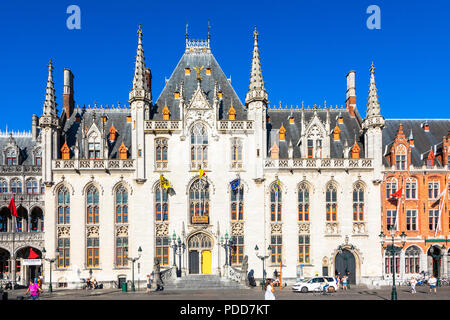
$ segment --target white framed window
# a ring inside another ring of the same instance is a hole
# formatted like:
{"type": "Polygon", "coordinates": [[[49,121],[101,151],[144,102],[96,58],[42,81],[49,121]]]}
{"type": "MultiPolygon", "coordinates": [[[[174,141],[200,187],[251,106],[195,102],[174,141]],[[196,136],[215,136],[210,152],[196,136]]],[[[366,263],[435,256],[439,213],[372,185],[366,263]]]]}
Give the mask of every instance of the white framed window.
{"type": "Polygon", "coordinates": [[[429,182],[428,185],[428,197],[430,200],[434,200],[438,199],[440,192],[440,183],[438,182],[429,182]]]}
{"type": "Polygon", "coordinates": [[[418,223],[417,216],[417,210],[413,209],[410,209],[406,210],[406,230],[409,231],[416,231],[418,230],[418,226],[417,221],[418,223]]]}
{"type": "Polygon", "coordinates": [[[386,226],[387,230],[391,230],[395,225],[395,222],[397,218],[397,211],[395,210],[387,210],[386,213],[386,226]]]}
{"type": "Polygon", "coordinates": [[[415,179],[407,179],[406,183],[405,196],[406,199],[409,200],[417,199],[417,180],[415,179]]]}
{"type": "Polygon", "coordinates": [[[243,157],[242,159],[243,151],[243,146],[242,139],[240,138],[234,138],[232,139],[231,154],[231,160],[232,162],[231,167],[234,169],[241,169],[243,166],[243,157]]]}

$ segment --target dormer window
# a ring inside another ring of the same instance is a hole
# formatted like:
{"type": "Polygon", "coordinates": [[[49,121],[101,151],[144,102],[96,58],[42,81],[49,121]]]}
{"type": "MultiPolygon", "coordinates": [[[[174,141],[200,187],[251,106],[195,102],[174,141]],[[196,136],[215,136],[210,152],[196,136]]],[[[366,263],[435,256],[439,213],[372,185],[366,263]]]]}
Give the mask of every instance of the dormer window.
{"type": "Polygon", "coordinates": [[[34,165],[39,166],[43,165],[42,164],[42,151],[43,150],[39,149],[35,152],[34,157],[34,165]]]}
{"type": "Polygon", "coordinates": [[[433,150],[430,150],[430,152],[427,158],[427,166],[428,168],[432,168],[434,165],[434,160],[435,156],[434,155],[433,150]]]}
{"type": "Polygon", "coordinates": [[[16,150],[15,150],[11,148],[7,150],[6,155],[6,160],[5,158],[6,165],[17,165],[17,155],[16,150]]]}
{"type": "Polygon", "coordinates": [[[406,170],[406,148],[404,145],[401,145],[397,146],[395,154],[395,160],[396,170],[406,170]]]}
{"type": "Polygon", "coordinates": [[[100,143],[89,143],[88,146],[88,151],[89,159],[100,159],[100,143]]]}

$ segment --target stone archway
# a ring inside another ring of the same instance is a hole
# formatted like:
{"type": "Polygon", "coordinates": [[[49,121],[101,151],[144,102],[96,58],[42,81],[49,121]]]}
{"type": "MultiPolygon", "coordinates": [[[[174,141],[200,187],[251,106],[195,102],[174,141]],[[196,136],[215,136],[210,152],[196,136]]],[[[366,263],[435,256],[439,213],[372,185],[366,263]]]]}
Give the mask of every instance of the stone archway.
{"type": "Polygon", "coordinates": [[[213,241],[213,237],[205,232],[198,232],[189,236],[187,240],[188,256],[188,270],[189,274],[212,274],[212,257],[213,241]]]}
{"type": "Polygon", "coordinates": [[[436,277],[440,277],[445,274],[444,273],[443,255],[445,254],[445,250],[441,248],[441,247],[437,245],[434,245],[429,248],[427,252],[428,272],[436,277]]]}
{"type": "Polygon", "coordinates": [[[36,278],[42,275],[42,270],[43,272],[41,261],[42,263],[42,252],[38,249],[34,247],[29,246],[25,246],[17,250],[15,254],[16,258],[16,274],[19,274],[19,278],[15,280],[25,285],[36,278]],[[27,260],[29,261],[30,258],[40,263],[35,265],[33,264],[31,265],[23,263],[27,260]],[[35,258],[30,257],[30,254],[35,254],[38,256],[35,258]]]}
{"type": "Polygon", "coordinates": [[[331,257],[332,264],[331,269],[334,275],[341,273],[341,277],[344,273],[342,272],[350,272],[349,276],[348,274],[350,284],[359,284],[361,277],[361,265],[363,260],[360,252],[357,248],[350,244],[349,245],[347,240],[346,243],[338,247],[334,252],[331,257]],[[335,260],[338,259],[338,261],[335,260]]]}
{"type": "Polygon", "coordinates": [[[9,251],[3,248],[0,248],[0,279],[5,279],[10,276],[9,275],[10,272],[9,267],[10,258],[11,256],[9,251]]]}

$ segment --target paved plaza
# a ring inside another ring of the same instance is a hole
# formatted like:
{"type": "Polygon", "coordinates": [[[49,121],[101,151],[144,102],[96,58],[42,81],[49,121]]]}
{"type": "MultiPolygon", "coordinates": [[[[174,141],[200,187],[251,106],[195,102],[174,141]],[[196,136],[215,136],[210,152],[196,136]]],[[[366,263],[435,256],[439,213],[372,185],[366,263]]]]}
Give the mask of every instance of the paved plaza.
{"type": "MultiPolygon", "coordinates": [[[[155,292],[146,293],[144,289],[134,292],[123,292],[117,289],[77,290],[56,290],[52,293],[45,292],[41,294],[40,300],[264,300],[264,294],[261,288],[257,288],[238,290],[186,290],[155,292]]],[[[368,289],[362,286],[354,286],[349,290],[345,292],[341,291],[324,296],[311,293],[301,293],[295,292],[288,286],[282,290],[276,289],[275,294],[277,300],[391,300],[391,287],[384,287],[380,289],[368,289]]],[[[424,286],[417,287],[417,293],[413,295],[409,292],[409,287],[401,286],[397,288],[398,300],[450,300],[450,286],[439,287],[436,295],[428,293],[428,287],[424,286]]],[[[9,300],[17,300],[17,296],[23,296],[26,290],[21,289],[19,290],[7,290],[9,300]]]]}

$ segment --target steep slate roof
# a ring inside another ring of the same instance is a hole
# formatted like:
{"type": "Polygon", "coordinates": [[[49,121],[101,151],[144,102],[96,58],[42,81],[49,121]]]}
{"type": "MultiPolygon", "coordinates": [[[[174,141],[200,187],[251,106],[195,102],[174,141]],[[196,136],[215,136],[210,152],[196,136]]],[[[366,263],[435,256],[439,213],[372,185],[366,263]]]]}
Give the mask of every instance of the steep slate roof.
{"type": "Polygon", "coordinates": [[[206,95],[209,103],[212,107],[214,98],[214,85],[216,80],[218,83],[218,87],[223,93],[223,97],[219,102],[219,120],[224,119],[228,119],[228,111],[231,105],[231,100],[236,111],[236,120],[247,120],[247,112],[216,60],[208,48],[204,50],[194,50],[191,53],[188,48],[181,58],[179,62],[156,102],[150,114],[150,119],[155,120],[162,120],[162,110],[166,104],[170,111],[170,120],[180,120],[179,99],[174,99],[174,92],[180,89],[181,82],[184,82],[184,95],[185,103],[188,104],[197,87],[196,71],[192,68],[204,66],[200,74],[202,78],[201,84],[201,88],[206,95]],[[191,68],[190,75],[185,75],[185,68],[191,68]],[[206,75],[205,68],[211,68],[211,75],[206,75]]]}
{"type": "MultiPolygon", "coordinates": [[[[32,140],[31,134],[20,134],[18,135],[13,135],[12,138],[15,142],[19,148],[20,155],[18,161],[18,165],[34,165],[33,158],[33,152],[34,148],[38,142],[32,140]]],[[[9,143],[10,138],[9,134],[3,133],[0,137],[0,165],[6,164],[5,163],[4,151],[9,143]]]]}
{"type": "Polygon", "coordinates": [[[75,108],[70,118],[66,120],[63,130],[63,137],[61,142],[61,146],[65,143],[64,139],[67,138],[67,144],[72,151],[73,151],[77,139],[78,141],[80,150],[79,157],[82,158],[87,158],[87,155],[83,154],[84,149],[82,146],[82,130],[81,126],[84,119],[84,125],[88,131],[94,121],[94,113],[95,115],[95,124],[101,132],[102,128],[101,117],[106,115],[107,119],[103,126],[105,136],[106,134],[109,150],[110,158],[119,158],[118,149],[123,142],[130,152],[131,148],[131,122],[127,122],[127,116],[131,116],[131,110],[127,108],[75,108]],[[112,142],[109,141],[109,130],[112,124],[117,129],[116,140],[112,142]],[[76,122],[76,117],[77,113],[81,118],[81,122],[76,122]]]}
{"type": "MultiPolygon", "coordinates": [[[[267,112],[271,122],[267,124],[268,144],[268,155],[270,155],[269,151],[275,142],[279,147],[279,158],[284,159],[288,158],[288,151],[289,143],[292,142],[294,158],[300,158],[300,150],[297,144],[301,137],[301,120],[302,114],[301,109],[280,109],[268,108],[267,112]],[[279,141],[278,136],[278,131],[281,126],[282,123],[286,131],[285,141],[279,141]],[[294,118],[294,124],[289,123],[289,118],[291,114],[294,118]]],[[[363,136],[360,132],[360,127],[356,118],[351,117],[347,109],[342,108],[338,109],[330,109],[330,127],[331,133],[328,139],[330,139],[330,158],[343,158],[343,147],[346,140],[350,151],[354,143],[356,133],[357,142],[360,147],[360,157],[364,158],[364,153],[363,136]],[[332,133],[336,125],[339,114],[343,116],[343,124],[338,124],[340,131],[340,141],[334,141],[332,133]]],[[[320,120],[325,124],[327,109],[319,108],[317,110],[309,109],[303,109],[305,120],[306,127],[314,115],[315,110],[320,120]]]]}
{"type": "MultiPolygon", "coordinates": [[[[420,167],[425,164],[428,154],[432,148],[437,147],[432,152],[438,153],[442,153],[442,142],[444,135],[446,138],[450,129],[450,119],[429,120],[423,119],[386,119],[385,126],[382,133],[383,151],[383,155],[386,155],[390,154],[390,148],[395,138],[400,124],[403,126],[403,132],[408,140],[411,130],[414,138],[414,146],[411,150],[411,164],[416,167],[420,167]],[[429,132],[425,132],[422,126],[425,122],[429,124],[429,132]]],[[[383,157],[383,164],[388,167],[391,167],[385,156],[383,157]]],[[[436,161],[436,165],[441,166],[441,164],[436,161]]]]}

